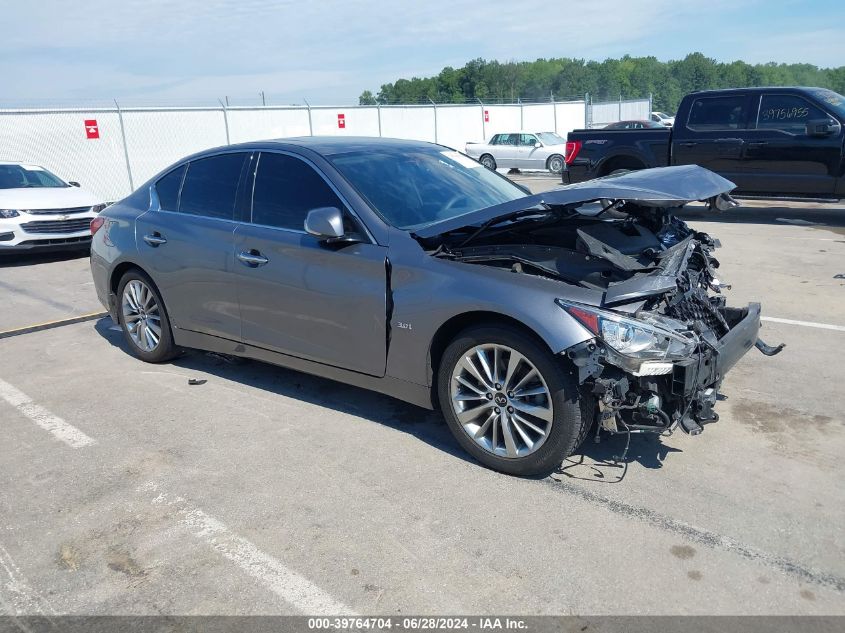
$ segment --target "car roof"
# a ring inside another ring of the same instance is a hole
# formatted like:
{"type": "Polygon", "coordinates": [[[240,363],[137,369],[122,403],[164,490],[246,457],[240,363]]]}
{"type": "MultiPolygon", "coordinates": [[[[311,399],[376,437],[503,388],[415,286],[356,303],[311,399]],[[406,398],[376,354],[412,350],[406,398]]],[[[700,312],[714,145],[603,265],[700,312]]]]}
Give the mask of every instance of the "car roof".
{"type": "Polygon", "coordinates": [[[378,137],[348,136],[305,136],[297,137],[270,139],[223,146],[203,151],[193,157],[224,151],[242,150],[281,149],[296,147],[306,148],[324,156],[357,151],[364,151],[380,149],[405,150],[421,149],[436,150],[437,148],[448,149],[444,146],[419,140],[378,137]]]}
{"type": "Polygon", "coordinates": [[[726,89],[717,89],[696,91],[689,94],[694,95],[703,95],[737,93],[743,93],[765,91],[791,91],[804,93],[817,90],[830,90],[816,87],[796,86],[760,86],[758,87],[749,87],[726,89]]]}

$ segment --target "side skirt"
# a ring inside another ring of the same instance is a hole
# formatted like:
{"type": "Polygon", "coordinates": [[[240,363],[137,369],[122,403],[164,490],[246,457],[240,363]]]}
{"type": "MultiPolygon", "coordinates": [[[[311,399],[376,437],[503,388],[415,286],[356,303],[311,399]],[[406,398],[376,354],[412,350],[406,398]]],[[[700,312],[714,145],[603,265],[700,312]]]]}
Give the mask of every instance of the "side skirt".
{"type": "Polygon", "coordinates": [[[252,359],[295,370],[384,394],[426,409],[434,409],[431,387],[386,376],[380,378],[268,350],[205,334],[173,328],[174,341],[177,346],[196,349],[252,359]]]}

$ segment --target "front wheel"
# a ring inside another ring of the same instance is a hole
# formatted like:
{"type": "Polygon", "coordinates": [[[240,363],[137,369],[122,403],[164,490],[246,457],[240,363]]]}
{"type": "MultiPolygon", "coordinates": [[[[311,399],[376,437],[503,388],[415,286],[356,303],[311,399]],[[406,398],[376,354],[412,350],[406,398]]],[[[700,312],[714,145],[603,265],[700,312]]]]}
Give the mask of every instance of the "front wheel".
{"type": "Polygon", "coordinates": [[[497,471],[520,476],[545,476],[557,469],[583,438],[583,430],[590,425],[592,405],[581,397],[575,380],[564,360],[557,358],[539,342],[516,328],[505,326],[480,326],[464,330],[445,350],[438,372],[438,394],[440,407],[451,431],[462,447],[480,462],[497,471]]]}
{"type": "Polygon", "coordinates": [[[565,162],[563,157],[559,155],[553,155],[548,159],[547,166],[549,171],[553,174],[558,174],[562,173],[564,168],[565,162]]]}

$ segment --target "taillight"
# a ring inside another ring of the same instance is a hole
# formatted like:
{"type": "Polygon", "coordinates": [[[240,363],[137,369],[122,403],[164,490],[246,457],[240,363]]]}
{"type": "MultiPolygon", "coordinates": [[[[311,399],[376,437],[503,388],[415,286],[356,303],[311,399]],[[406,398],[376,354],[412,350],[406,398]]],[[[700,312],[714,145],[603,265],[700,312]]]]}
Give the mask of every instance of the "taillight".
{"type": "Polygon", "coordinates": [[[99,216],[92,219],[90,223],[90,232],[93,237],[97,232],[105,223],[105,218],[99,216]]]}
{"type": "Polygon", "coordinates": [[[577,156],[582,146],[582,141],[577,140],[575,141],[567,141],[565,148],[565,161],[567,165],[571,164],[577,156]]]}

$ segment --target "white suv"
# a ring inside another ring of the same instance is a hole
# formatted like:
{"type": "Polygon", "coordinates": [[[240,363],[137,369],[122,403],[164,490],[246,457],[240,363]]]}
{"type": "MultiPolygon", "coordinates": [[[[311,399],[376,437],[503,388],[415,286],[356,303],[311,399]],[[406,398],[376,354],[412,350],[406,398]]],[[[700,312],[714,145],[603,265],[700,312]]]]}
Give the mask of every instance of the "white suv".
{"type": "Polygon", "coordinates": [[[90,222],[106,206],[99,198],[80,188],[78,183],[66,182],[40,166],[13,162],[0,162],[0,253],[27,250],[54,250],[74,248],[88,248],[90,244],[90,222]]]}

